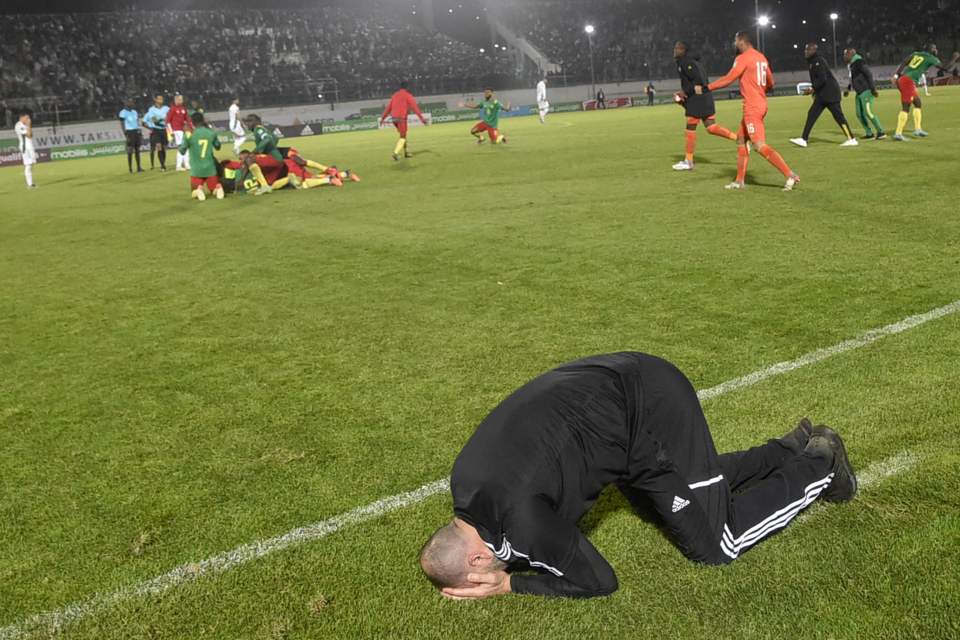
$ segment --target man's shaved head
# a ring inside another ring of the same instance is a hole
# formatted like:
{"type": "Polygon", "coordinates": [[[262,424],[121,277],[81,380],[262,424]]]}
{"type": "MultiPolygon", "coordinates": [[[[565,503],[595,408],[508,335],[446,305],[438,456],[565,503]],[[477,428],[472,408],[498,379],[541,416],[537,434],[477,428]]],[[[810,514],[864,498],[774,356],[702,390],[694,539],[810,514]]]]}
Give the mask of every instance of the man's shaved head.
{"type": "Polygon", "coordinates": [[[457,587],[467,582],[467,576],[471,569],[469,562],[469,542],[453,521],[438,529],[429,539],[420,551],[420,565],[426,576],[437,588],[452,587],[457,587]]]}

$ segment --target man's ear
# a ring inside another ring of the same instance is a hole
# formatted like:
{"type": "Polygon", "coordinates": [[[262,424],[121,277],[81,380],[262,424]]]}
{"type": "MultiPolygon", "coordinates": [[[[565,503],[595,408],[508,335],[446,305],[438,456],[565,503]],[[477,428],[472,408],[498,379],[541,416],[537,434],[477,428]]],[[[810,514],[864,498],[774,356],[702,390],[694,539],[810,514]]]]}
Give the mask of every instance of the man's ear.
{"type": "Polygon", "coordinates": [[[488,565],[494,556],[488,549],[483,549],[481,550],[476,550],[471,552],[468,558],[468,564],[472,567],[480,567],[488,565]]]}

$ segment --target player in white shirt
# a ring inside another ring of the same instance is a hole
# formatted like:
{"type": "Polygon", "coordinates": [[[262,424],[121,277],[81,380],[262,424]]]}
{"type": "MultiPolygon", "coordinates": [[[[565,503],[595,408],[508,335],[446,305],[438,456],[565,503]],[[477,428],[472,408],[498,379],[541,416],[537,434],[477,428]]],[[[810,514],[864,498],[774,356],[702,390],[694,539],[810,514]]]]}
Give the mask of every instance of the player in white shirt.
{"type": "Polygon", "coordinates": [[[545,121],[545,117],[549,110],[549,102],[547,101],[546,86],[546,79],[544,76],[538,83],[536,87],[536,97],[538,108],[539,118],[542,125],[545,121]]]}
{"type": "Polygon", "coordinates": [[[236,155],[239,155],[240,150],[246,139],[245,131],[239,115],[239,98],[234,98],[229,108],[229,129],[234,135],[234,151],[236,155]]]}
{"type": "Polygon", "coordinates": [[[36,188],[33,178],[33,166],[36,162],[36,151],[34,146],[32,124],[30,114],[23,113],[14,127],[18,138],[19,150],[21,154],[26,182],[28,188],[36,188]]]}

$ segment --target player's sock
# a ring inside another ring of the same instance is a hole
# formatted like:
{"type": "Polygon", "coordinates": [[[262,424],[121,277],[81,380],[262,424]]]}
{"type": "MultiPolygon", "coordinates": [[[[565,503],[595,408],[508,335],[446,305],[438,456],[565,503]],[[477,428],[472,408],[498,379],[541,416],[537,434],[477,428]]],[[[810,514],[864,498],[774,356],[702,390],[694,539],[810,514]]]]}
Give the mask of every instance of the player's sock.
{"type": "Polygon", "coordinates": [[[137,148],[135,152],[136,163],[138,171],[142,171],[141,162],[141,153],[139,148],[137,148]]]}
{"type": "Polygon", "coordinates": [[[731,131],[720,125],[715,123],[715,124],[708,126],[707,129],[708,133],[734,141],[736,140],[736,135],[731,131]]]}
{"type": "Polygon", "coordinates": [[[273,190],[279,190],[285,187],[289,184],[290,180],[290,176],[284,176],[284,177],[277,179],[271,186],[273,190]]]}
{"type": "Polygon", "coordinates": [[[161,168],[165,170],[166,154],[166,150],[162,145],[158,152],[158,156],[161,168]]]}
{"type": "Polygon", "coordinates": [[[758,152],[782,173],[787,178],[791,177],[793,173],[780,154],[768,145],[764,145],[758,152]]]}
{"type": "Polygon", "coordinates": [[[261,187],[264,188],[268,187],[269,185],[264,175],[260,166],[253,163],[249,168],[251,173],[252,173],[261,187]]]}
{"type": "Polygon", "coordinates": [[[896,135],[902,135],[904,129],[907,123],[908,117],[908,113],[901,110],[898,115],[898,121],[896,131],[896,135]]]}
{"type": "Polygon", "coordinates": [[[25,177],[26,183],[28,187],[33,187],[34,182],[33,184],[32,165],[25,165],[24,170],[25,177]]]}
{"type": "Polygon", "coordinates": [[[317,170],[321,172],[327,171],[328,167],[320,163],[310,160],[305,160],[306,166],[317,170]]]}
{"type": "Polygon", "coordinates": [[[692,163],[696,146],[696,131],[686,130],[686,138],[685,159],[688,163],[692,163]]]}
{"type": "Polygon", "coordinates": [[[129,172],[132,173],[133,171],[133,155],[132,151],[128,150],[127,152],[128,168],[129,172]]]}
{"type": "Polygon", "coordinates": [[[325,185],[330,184],[331,180],[330,177],[323,177],[319,178],[310,178],[303,181],[303,187],[306,189],[313,188],[325,185]]]}
{"type": "Polygon", "coordinates": [[[914,130],[922,130],[922,112],[920,108],[914,107],[913,112],[914,130]]]}
{"type": "Polygon", "coordinates": [[[156,151],[155,147],[151,146],[150,157],[150,166],[152,171],[155,167],[155,157],[157,152],[156,151]]]}
{"type": "Polygon", "coordinates": [[[738,147],[737,168],[737,174],[736,181],[741,183],[744,182],[749,160],[749,152],[744,144],[738,147]]]}
{"type": "Polygon", "coordinates": [[[404,149],[406,145],[406,138],[399,138],[395,146],[394,155],[400,155],[404,149]]]}

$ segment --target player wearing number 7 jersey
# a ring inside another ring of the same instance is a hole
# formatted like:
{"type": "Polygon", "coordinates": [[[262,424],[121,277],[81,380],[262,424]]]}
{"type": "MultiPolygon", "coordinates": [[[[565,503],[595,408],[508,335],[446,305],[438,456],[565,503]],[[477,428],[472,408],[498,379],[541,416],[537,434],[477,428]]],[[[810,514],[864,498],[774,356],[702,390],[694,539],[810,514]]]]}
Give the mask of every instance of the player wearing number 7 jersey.
{"type": "Polygon", "coordinates": [[[214,151],[222,148],[217,135],[205,122],[203,113],[198,111],[191,116],[194,130],[185,132],[183,143],[179,146],[178,151],[182,154],[189,154],[191,179],[191,197],[202,201],[206,199],[204,184],[219,199],[223,199],[224,191],[218,177],[217,162],[214,151]]]}
{"type": "Polygon", "coordinates": [[[709,84],[708,88],[711,92],[729,85],[738,80],[740,92],[743,97],[743,116],[737,138],[738,150],[737,175],[735,181],[727,185],[726,189],[743,189],[749,158],[749,142],[767,160],[787,178],[784,190],[791,191],[799,181],[799,176],[792,171],[777,151],[766,144],[764,122],[767,111],[767,102],[766,93],[774,88],[774,79],[766,57],[753,47],[752,39],[749,33],[742,31],[736,34],[735,45],[739,53],[730,72],[723,77],[709,84]]]}

